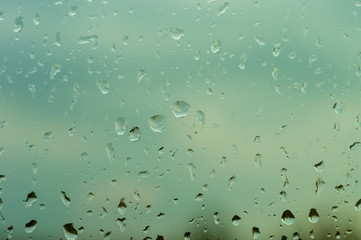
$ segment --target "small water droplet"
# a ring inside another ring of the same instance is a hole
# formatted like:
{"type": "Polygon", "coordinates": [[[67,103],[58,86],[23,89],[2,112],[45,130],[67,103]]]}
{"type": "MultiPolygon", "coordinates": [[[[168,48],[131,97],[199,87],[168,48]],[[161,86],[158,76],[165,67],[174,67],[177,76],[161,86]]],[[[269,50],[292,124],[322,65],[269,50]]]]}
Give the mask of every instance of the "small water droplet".
{"type": "Polygon", "coordinates": [[[184,240],[191,240],[191,233],[190,232],[186,232],[184,235],[184,240]]]}
{"type": "Polygon", "coordinates": [[[221,45],[221,41],[219,40],[214,40],[211,45],[211,51],[215,54],[219,53],[221,51],[221,47],[222,47],[221,45]]]}
{"type": "Polygon", "coordinates": [[[259,167],[263,167],[262,166],[261,158],[262,158],[261,154],[256,154],[255,159],[255,163],[256,167],[261,168],[259,167]]]}
{"type": "Polygon", "coordinates": [[[50,141],[54,134],[52,133],[54,132],[46,132],[45,134],[44,132],[43,139],[45,141],[50,141]]]}
{"type": "Polygon", "coordinates": [[[115,151],[112,143],[108,143],[107,145],[106,143],[106,147],[105,150],[109,161],[112,165],[115,161],[115,151]]]}
{"type": "Polygon", "coordinates": [[[175,40],[179,40],[185,35],[185,31],[179,28],[175,27],[174,27],[170,29],[171,37],[175,40]]]}
{"type": "Polygon", "coordinates": [[[281,220],[284,224],[289,225],[293,224],[295,220],[295,218],[291,211],[289,210],[285,210],[282,215],[281,218],[281,220]]]}
{"type": "Polygon", "coordinates": [[[198,193],[195,198],[196,201],[203,201],[204,200],[203,195],[202,193],[198,193]]]}
{"type": "Polygon", "coordinates": [[[187,116],[189,112],[191,106],[187,102],[178,100],[180,101],[178,101],[174,102],[170,107],[175,117],[180,118],[187,116]]]}
{"type": "Polygon", "coordinates": [[[322,161],[314,165],[315,170],[318,172],[322,172],[324,168],[324,162],[322,161]]]}
{"type": "Polygon", "coordinates": [[[274,80],[277,80],[278,79],[279,69],[277,68],[273,68],[272,71],[272,76],[274,80]]]}
{"type": "Polygon", "coordinates": [[[136,126],[132,128],[129,133],[129,140],[132,142],[136,142],[140,139],[141,135],[141,133],[139,127],[136,126]]]}
{"type": "Polygon", "coordinates": [[[70,204],[71,202],[71,201],[69,197],[68,197],[64,191],[61,191],[61,192],[60,196],[63,203],[67,208],[70,204]]]}
{"type": "Polygon", "coordinates": [[[274,57],[278,57],[281,51],[282,50],[278,47],[275,47],[273,50],[273,55],[274,57]]]}
{"type": "Polygon", "coordinates": [[[153,132],[158,132],[160,133],[165,128],[166,124],[166,117],[163,115],[153,115],[148,121],[149,126],[153,132]]]}
{"type": "Polygon", "coordinates": [[[77,239],[78,235],[78,233],[76,229],[74,228],[73,223],[66,223],[68,224],[64,224],[63,227],[65,238],[68,240],[73,240],[77,239]]]}
{"type": "Polygon", "coordinates": [[[318,222],[319,218],[320,218],[318,213],[316,209],[312,208],[311,208],[309,213],[308,218],[311,223],[314,223],[318,222]]]}
{"type": "Polygon", "coordinates": [[[218,224],[220,223],[219,214],[220,213],[216,212],[213,214],[215,224],[219,225],[218,224]]]}
{"type": "Polygon", "coordinates": [[[356,202],[355,206],[355,210],[360,211],[361,209],[361,199],[360,199],[356,202]]]}
{"type": "Polygon", "coordinates": [[[37,221],[36,220],[33,220],[29,221],[29,222],[25,224],[25,232],[27,233],[31,233],[36,229],[37,225],[37,221]]]}
{"type": "Polygon", "coordinates": [[[259,144],[261,141],[261,137],[259,136],[255,136],[254,141],[255,144],[259,144]]]}
{"type": "Polygon", "coordinates": [[[143,79],[146,74],[145,70],[139,70],[137,74],[137,76],[138,82],[139,82],[143,79]]]}
{"type": "Polygon", "coordinates": [[[118,210],[121,215],[124,215],[127,209],[127,206],[125,202],[125,198],[121,198],[121,199],[118,205],[118,210]]]}
{"type": "Polygon", "coordinates": [[[109,91],[110,86],[108,81],[104,80],[96,80],[96,85],[97,85],[99,89],[102,94],[106,94],[110,92],[109,91]]]}
{"type": "Polygon", "coordinates": [[[20,16],[19,16],[15,18],[14,22],[15,26],[13,30],[15,33],[19,33],[24,27],[24,17],[20,16]]]}
{"type": "Polygon", "coordinates": [[[25,207],[30,207],[34,204],[33,203],[37,201],[37,197],[35,193],[36,192],[31,191],[33,192],[30,192],[27,196],[26,200],[25,201],[25,207]]]}
{"type": "Polygon", "coordinates": [[[201,111],[197,111],[196,114],[196,118],[201,125],[203,129],[205,122],[205,113],[201,111]]]}
{"type": "Polygon", "coordinates": [[[247,57],[246,53],[242,53],[240,57],[240,61],[239,65],[238,65],[240,69],[244,70],[245,69],[245,65],[247,58],[247,57]]]}
{"type": "Polygon", "coordinates": [[[217,16],[221,16],[222,15],[226,12],[229,7],[229,3],[227,2],[223,2],[225,3],[218,8],[218,12],[217,16]]]}
{"type": "Polygon", "coordinates": [[[238,226],[240,224],[241,220],[241,219],[238,215],[234,215],[232,218],[232,223],[234,226],[238,226]]]}
{"type": "Polygon", "coordinates": [[[115,126],[116,134],[118,135],[122,135],[126,132],[127,126],[127,120],[124,118],[117,118],[115,121],[115,126]]]}
{"type": "Polygon", "coordinates": [[[61,70],[61,65],[57,63],[54,63],[51,68],[50,75],[50,79],[54,79],[57,73],[59,73],[61,70]]]}
{"type": "Polygon", "coordinates": [[[260,46],[264,46],[265,45],[265,41],[262,35],[258,34],[260,35],[256,35],[255,38],[256,41],[260,46]]]}
{"type": "Polygon", "coordinates": [[[231,177],[230,178],[228,182],[228,190],[231,190],[233,185],[235,184],[236,180],[236,176],[234,175],[231,177]]]}
{"type": "Polygon", "coordinates": [[[252,230],[252,235],[253,239],[257,239],[260,235],[260,231],[258,227],[253,227],[252,230]]]}

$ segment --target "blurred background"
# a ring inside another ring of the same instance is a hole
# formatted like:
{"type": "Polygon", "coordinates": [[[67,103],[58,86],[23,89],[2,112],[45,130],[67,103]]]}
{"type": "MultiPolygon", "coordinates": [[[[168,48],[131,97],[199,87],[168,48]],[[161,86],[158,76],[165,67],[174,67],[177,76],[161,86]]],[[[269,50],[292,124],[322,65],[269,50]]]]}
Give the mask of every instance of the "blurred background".
{"type": "Polygon", "coordinates": [[[328,239],[360,239],[361,190],[359,185],[361,150],[361,46],[360,1],[234,1],[202,0],[198,1],[134,0],[92,0],[0,1],[0,239],[328,239]]]}

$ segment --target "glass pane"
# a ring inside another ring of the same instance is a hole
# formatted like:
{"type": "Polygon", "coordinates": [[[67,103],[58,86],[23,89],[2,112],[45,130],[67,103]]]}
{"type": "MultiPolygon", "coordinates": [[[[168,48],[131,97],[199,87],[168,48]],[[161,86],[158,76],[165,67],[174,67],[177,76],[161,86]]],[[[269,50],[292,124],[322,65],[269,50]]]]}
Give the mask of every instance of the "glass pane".
{"type": "Polygon", "coordinates": [[[360,130],[361,48],[360,1],[209,1],[70,0],[31,1],[0,1],[0,239],[256,239],[360,239],[361,192],[359,186],[360,130]]]}

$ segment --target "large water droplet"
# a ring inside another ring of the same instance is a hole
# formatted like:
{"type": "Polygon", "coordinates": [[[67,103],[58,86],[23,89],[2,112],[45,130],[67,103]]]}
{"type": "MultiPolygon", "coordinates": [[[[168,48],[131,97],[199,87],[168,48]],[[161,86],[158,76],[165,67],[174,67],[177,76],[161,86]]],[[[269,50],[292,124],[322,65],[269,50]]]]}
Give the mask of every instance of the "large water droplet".
{"type": "Polygon", "coordinates": [[[175,117],[180,118],[187,116],[189,112],[191,105],[184,101],[175,101],[170,107],[175,117]]]}
{"type": "Polygon", "coordinates": [[[37,225],[37,221],[36,220],[33,220],[29,221],[29,222],[25,224],[25,232],[27,233],[31,233],[36,229],[37,225]]]}
{"type": "Polygon", "coordinates": [[[96,86],[97,85],[99,89],[102,94],[106,94],[110,92],[109,91],[110,86],[108,81],[104,80],[97,80],[96,82],[96,86]]]}
{"type": "Polygon", "coordinates": [[[234,226],[238,226],[240,224],[241,220],[241,219],[238,215],[234,215],[232,218],[232,223],[234,226]]]}
{"type": "Polygon", "coordinates": [[[129,133],[129,140],[132,142],[136,142],[140,139],[141,135],[141,133],[139,127],[136,126],[132,128],[129,133]]]}
{"type": "Polygon", "coordinates": [[[78,233],[76,229],[74,228],[73,223],[68,223],[64,225],[63,226],[64,234],[66,239],[69,240],[73,240],[77,239],[78,235],[78,233]]]}
{"type": "Polygon", "coordinates": [[[289,210],[285,210],[282,215],[281,218],[281,220],[284,224],[289,225],[293,224],[295,220],[295,218],[291,211],[289,210]]]}
{"type": "Polygon", "coordinates": [[[153,115],[148,121],[149,126],[153,132],[158,132],[160,133],[165,128],[166,124],[166,117],[163,115],[153,115]]]}
{"type": "Polygon", "coordinates": [[[312,208],[311,208],[309,213],[308,218],[311,223],[315,223],[318,222],[319,218],[319,215],[316,209],[312,208]]]}
{"type": "Polygon", "coordinates": [[[115,121],[115,128],[117,135],[122,135],[126,132],[127,126],[127,120],[124,118],[117,118],[115,121]]]}

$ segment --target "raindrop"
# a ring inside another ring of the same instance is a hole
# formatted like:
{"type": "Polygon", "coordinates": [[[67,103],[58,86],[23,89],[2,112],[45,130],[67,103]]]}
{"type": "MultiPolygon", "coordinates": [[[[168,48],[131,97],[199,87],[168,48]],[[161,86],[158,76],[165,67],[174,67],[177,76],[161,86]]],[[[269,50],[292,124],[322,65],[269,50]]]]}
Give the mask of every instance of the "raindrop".
{"type": "Polygon", "coordinates": [[[189,112],[191,106],[187,102],[178,100],[180,101],[178,101],[174,102],[170,107],[175,117],[180,118],[187,116],[189,112]]]}
{"type": "Polygon", "coordinates": [[[37,221],[36,220],[33,220],[29,221],[29,222],[25,224],[25,232],[27,233],[31,233],[36,229],[37,225],[37,221]]]}
{"type": "Polygon", "coordinates": [[[54,132],[46,132],[45,134],[44,132],[43,139],[45,141],[50,141],[54,134],[52,133],[54,132]]]}
{"type": "Polygon", "coordinates": [[[256,167],[260,168],[262,165],[261,158],[261,154],[256,154],[255,159],[255,163],[256,167]]]}
{"type": "Polygon", "coordinates": [[[201,125],[203,129],[205,122],[205,116],[204,112],[200,111],[197,111],[196,114],[196,118],[201,125]]]}
{"type": "Polygon", "coordinates": [[[61,192],[60,196],[63,203],[67,208],[70,204],[71,202],[71,201],[69,197],[68,197],[64,191],[61,191],[61,192]]]}
{"type": "Polygon", "coordinates": [[[204,200],[203,195],[202,193],[198,193],[195,198],[196,201],[203,201],[204,200]]]}
{"type": "Polygon", "coordinates": [[[235,184],[236,180],[236,176],[234,175],[231,177],[230,178],[228,182],[228,190],[231,190],[233,185],[235,184]]]}
{"type": "Polygon", "coordinates": [[[64,225],[63,226],[64,234],[66,239],[69,240],[73,240],[77,239],[78,235],[78,233],[76,229],[74,228],[73,223],[68,223],[64,225]]]}
{"type": "Polygon", "coordinates": [[[356,202],[355,206],[355,210],[359,211],[360,209],[361,211],[361,199],[360,199],[356,202]]]}
{"type": "Polygon", "coordinates": [[[129,133],[129,140],[132,142],[136,142],[140,139],[141,135],[141,133],[139,127],[136,126],[132,128],[129,133]]]}
{"type": "Polygon", "coordinates": [[[118,206],[118,210],[121,215],[124,215],[127,209],[127,206],[125,202],[125,198],[122,198],[119,203],[118,206]]]}
{"type": "Polygon", "coordinates": [[[238,215],[234,215],[232,218],[232,223],[234,226],[238,226],[240,223],[241,219],[238,215]]]}
{"type": "Polygon", "coordinates": [[[280,195],[281,202],[282,201],[286,201],[287,199],[287,193],[285,191],[281,191],[279,195],[280,195]]]}
{"type": "Polygon", "coordinates": [[[355,151],[360,145],[361,147],[361,142],[355,142],[349,146],[349,150],[351,151],[355,151]]]}
{"type": "Polygon", "coordinates": [[[28,194],[26,199],[25,202],[25,207],[30,207],[34,204],[33,203],[37,201],[37,197],[35,193],[35,192],[32,191],[32,192],[28,194]]]}
{"type": "Polygon", "coordinates": [[[80,155],[80,159],[81,161],[85,161],[88,160],[88,153],[86,152],[82,152],[80,155]]]}
{"type": "Polygon", "coordinates": [[[110,230],[109,232],[105,233],[104,238],[104,240],[110,240],[111,239],[111,235],[112,233],[110,230]]]}
{"type": "Polygon", "coordinates": [[[240,57],[240,61],[239,65],[238,65],[240,69],[244,70],[245,69],[245,65],[247,58],[247,57],[246,53],[242,53],[240,57]]]}
{"type": "Polygon", "coordinates": [[[252,230],[252,235],[253,239],[257,239],[260,235],[260,231],[258,227],[253,227],[252,230]]]}
{"type": "Polygon", "coordinates": [[[213,214],[215,224],[219,225],[218,224],[220,223],[219,214],[220,213],[216,212],[213,214]]]}
{"type": "Polygon", "coordinates": [[[219,40],[214,40],[211,45],[211,51],[215,54],[219,53],[221,51],[221,47],[222,47],[221,45],[221,41],[219,40]]]}
{"type": "Polygon", "coordinates": [[[139,70],[137,74],[137,76],[138,82],[139,82],[143,79],[146,74],[145,70],[139,70]]]}
{"type": "Polygon", "coordinates": [[[273,55],[274,57],[278,57],[281,51],[282,50],[278,47],[275,47],[273,50],[273,55]]]}
{"type": "Polygon", "coordinates": [[[104,80],[96,80],[96,85],[97,85],[99,89],[102,94],[106,94],[109,93],[109,88],[110,86],[108,81],[104,80]]]}
{"type": "Polygon", "coordinates": [[[15,33],[19,33],[24,27],[24,18],[21,16],[17,16],[19,17],[16,17],[14,21],[15,25],[14,29],[13,30],[15,33]]]}
{"type": "Polygon", "coordinates": [[[51,68],[50,75],[50,79],[54,79],[57,73],[59,73],[61,70],[61,65],[56,63],[54,63],[51,68]]]}
{"type": "Polygon", "coordinates": [[[117,118],[115,121],[115,126],[116,134],[118,135],[122,135],[126,132],[127,126],[127,120],[124,118],[117,118]]]}
{"type": "Polygon", "coordinates": [[[108,158],[108,159],[111,164],[114,163],[115,159],[115,151],[112,143],[108,143],[107,145],[106,143],[106,146],[105,150],[107,154],[108,158]]]}
{"type": "Polygon", "coordinates": [[[273,68],[272,71],[272,76],[274,80],[277,80],[278,79],[279,69],[277,68],[273,68]]]}
{"type": "Polygon", "coordinates": [[[148,121],[149,126],[153,132],[158,132],[160,133],[165,128],[166,122],[166,117],[163,115],[153,115],[148,121]]]}
{"type": "Polygon", "coordinates": [[[171,37],[175,40],[179,40],[185,35],[185,31],[179,28],[174,27],[170,29],[171,37]]]}
{"type": "Polygon", "coordinates": [[[261,140],[260,136],[255,136],[254,141],[255,144],[259,144],[261,140]]]}
{"type": "Polygon", "coordinates": [[[309,213],[308,218],[311,223],[315,223],[318,222],[319,218],[319,215],[316,209],[312,208],[311,208],[309,213]]]}
{"type": "Polygon", "coordinates": [[[318,172],[322,172],[324,168],[324,162],[322,161],[314,165],[315,170],[318,172]]]}
{"type": "Polygon", "coordinates": [[[191,240],[191,233],[190,232],[186,232],[184,235],[184,240],[191,240]]]}
{"type": "Polygon", "coordinates": [[[255,38],[256,42],[261,46],[264,46],[265,45],[265,41],[262,35],[256,35],[255,38]]]}
{"type": "Polygon", "coordinates": [[[291,211],[289,210],[285,210],[282,215],[281,218],[281,220],[284,224],[289,225],[293,224],[295,220],[295,218],[291,211]]]}
{"type": "Polygon", "coordinates": [[[229,3],[227,2],[226,2],[218,8],[218,12],[217,16],[221,16],[222,15],[226,12],[229,7],[229,3]]]}

